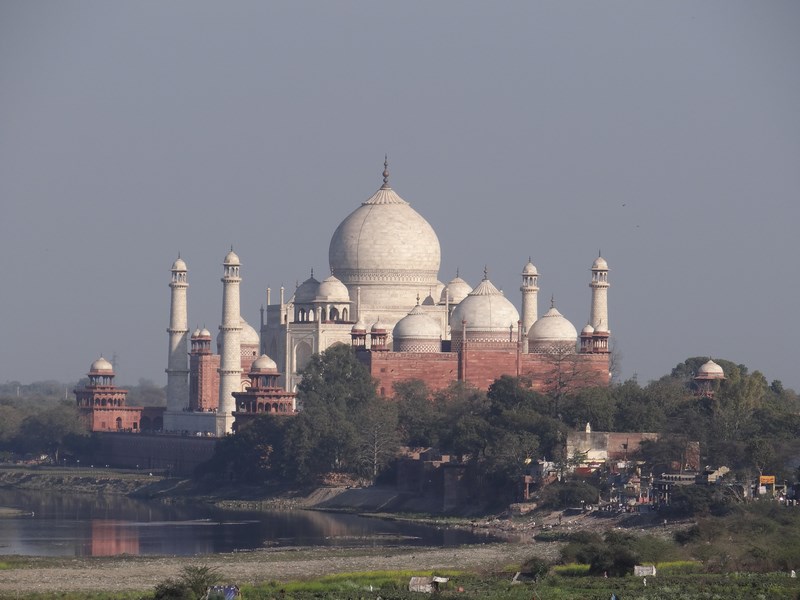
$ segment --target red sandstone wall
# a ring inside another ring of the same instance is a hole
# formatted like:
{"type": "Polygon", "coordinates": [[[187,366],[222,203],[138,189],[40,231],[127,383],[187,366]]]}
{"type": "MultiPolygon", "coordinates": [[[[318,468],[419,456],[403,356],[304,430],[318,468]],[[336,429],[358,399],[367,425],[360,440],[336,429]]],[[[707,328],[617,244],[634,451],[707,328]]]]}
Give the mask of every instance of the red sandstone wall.
{"type": "Polygon", "coordinates": [[[99,442],[98,461],[102,460],[113,466],[159,470],[168,469],[171,475],[190,475],[198,465],[212,457],[217,439],[200,437],[188,437],[152,434],[130,434],[109,433],[98,435],[99,442]]]}
{"type": "Polygon", "coordinates": [[[91,431],[95,432],[104,431],[138,431],[141,412],[141,408],[135,407],[93,407],[91,414],[91,431]],[[117,426],[117,418],[121,419],[121,423],[119,429],[117,426]]]}
{"type": "Polygon", "coordinates": [[[372,376],[379,381],[378,388],[379,394],[389,397],[393,395],[393,385],[397,382],[413,379],[419,379],[425,381],[430,390],[439,390],[445,388],[458,379],[458,355],[454,353],[405,353],[383,352],[363,352],[358,355],[365,360],[372,376]]]}
{"type": "Polygon", "coordinates": [[[459,360],[459,353],[407,353],[385,352],[358,352],[357,356],[367,367],[374,378],[378,380],[378,391],[391,397],[394,383],[415,378],[424,381],[431,390],[442,390],[455,381],[464,380],[478,388],[486,390],[500,375],[529,376],[536,390],[546,392],[558,386],[567,391],[585,387],[609,384],[609,354],[575,354],[560,358],[538,354],[517,354],[514,344],[503,344],[508,347],[490,349],[468,348],[466,352],[466,378],[461,371],[463,365],[459,360]]]}

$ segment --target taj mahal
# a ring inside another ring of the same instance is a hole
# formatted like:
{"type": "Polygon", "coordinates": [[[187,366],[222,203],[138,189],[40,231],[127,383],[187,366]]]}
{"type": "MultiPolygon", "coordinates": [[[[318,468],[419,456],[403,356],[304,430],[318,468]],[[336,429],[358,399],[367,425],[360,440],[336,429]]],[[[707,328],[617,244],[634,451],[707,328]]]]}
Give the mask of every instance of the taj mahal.
{"type": "Polygon", "coordinates": [[[484,389],[502,374],[523,377],[537,390],[609,384],[608,263],[598,255],[589,269],[588,320],[580,332],[551,304],[540,317],[538,303],[539,275],[530,258],[521,270],[520,309],[492,284],[485,269],[483,280],[474,285],[456,275],[445,284],[440,279],[441,247],[435,231],[423,217],[389,185],[388,163],[384,162],[383,185],[340,223],[332,235],[329,248],[330,275],[320,281],[312,273],[290,295],[281,287],[276,299],[268,287],[258,331],[240,315],[239,289],[244,277],[239,256],[232,250],[224,257],[222,317],[214,349],[209,329],[189,330],[187,309],[188,267],[180,255],[171,267],[167,378],[167,406],[163,416],[163,431],[218,436],[237,430],[238,424],[261,413],[293,414],[297,409],[294,393],[311,356],[339,343],[349,345],[376,380],[381,396],[392,397],[394,384],[409,379],[422,379],[432,391],[459,381],[484,389]]]}

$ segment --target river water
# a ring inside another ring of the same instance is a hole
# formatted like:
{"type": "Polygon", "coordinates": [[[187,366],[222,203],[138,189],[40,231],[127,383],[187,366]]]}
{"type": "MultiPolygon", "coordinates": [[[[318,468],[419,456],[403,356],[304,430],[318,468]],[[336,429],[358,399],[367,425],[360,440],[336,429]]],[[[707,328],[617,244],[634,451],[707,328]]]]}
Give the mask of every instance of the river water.
{"type": "Polygon", "coordinates": [[[0,489],[0,507],[20,509],[28,514],[12,517],[0,516],[0,555],[72,556],[145,555],[193,555],[253,550],[268,547],[303,546],[361,546],[384,547],[403,545],[446,546],[497,541],[493,537],[460,530],[442,530],[419,524],[389,521],[353,515],[296,510],[268,511],[231,511],[203,504],[172,505],[114,496],[74,495],[47,492],[0,489]]]}

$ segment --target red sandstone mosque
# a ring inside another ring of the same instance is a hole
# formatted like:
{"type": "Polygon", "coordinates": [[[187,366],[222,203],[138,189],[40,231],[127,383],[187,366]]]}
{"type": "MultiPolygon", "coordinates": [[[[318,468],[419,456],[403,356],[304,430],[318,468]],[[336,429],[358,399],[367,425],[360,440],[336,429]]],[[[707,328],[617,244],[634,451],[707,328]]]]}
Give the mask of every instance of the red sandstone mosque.
{"type": "MultiPolygon", "coordinates": [[[[391,397],[394,383],[412,378],[423,380],[433,391],[459,381],[484,389],[503,374],[525,377],[536,390],[548,391],[609,383],[608,263],[599,255],[591,265],[589,321],[581,332],[552,305],[541,317],[538,312],[538,271],[530,259],[521,272],[521,311],[491,282],[485,270],[483,280],[474,287],[458,275],[446,284],[439,280],[441,248],[432,226],[390,187],[386,162],[381,187],[342,221],[333,234],[329,249],[330,276],[319,282],[312,273],[287,299],[284,287],[273,304],[269,287],[266,294],[267,306],[261,310],[260,334],[240,316],[241,262],[232,249],[224,258],[222,320],[213,353],[211,334],[206,328],[189,334],[187,308],[188,268],[181,256],[172,264],[166,411],[163,416],[163,431],[218,436],[234,431],[240,423],[262,413],[293,414],[296,409],[294,395],[303,370],[311,356],[337,343],[350,344],[377,382],[380,395],[391,397]]],[[[93,409],[101,387],[112,382],[103,369],[93,370],[87,390],[76,390],[79,407],[93,409]]],[[[124,429],[136,429],[122,402],[117,416],[89,418],[124,429]]]]}

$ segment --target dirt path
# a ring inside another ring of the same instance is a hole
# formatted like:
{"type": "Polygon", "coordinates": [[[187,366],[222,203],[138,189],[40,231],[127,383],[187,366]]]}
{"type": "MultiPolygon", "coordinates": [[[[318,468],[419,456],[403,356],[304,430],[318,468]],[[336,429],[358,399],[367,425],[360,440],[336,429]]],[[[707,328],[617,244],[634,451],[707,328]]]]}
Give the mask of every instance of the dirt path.
{"type": "Polygon", "coordinates": [[[558,552],[558,544],[489,544],[452,548],[354,549],[287,549],[193,557],[126,557],[86,559],[33,559],[23,567],[0,571],[0,593],[7,592],[95,591],[152,590],[155,585],[167,578],[176,576],[183,565],[208,565],[218,568],[231,583],[255,583],[272,580],[293,580],[341,572],[381,570],[481,569],[493,570],[519,563],[534,554],[547,557],[558,552]]]}

